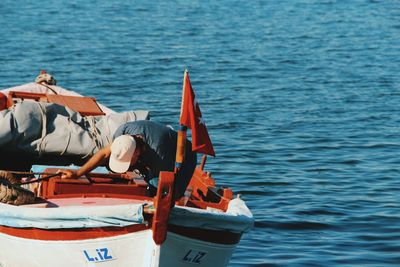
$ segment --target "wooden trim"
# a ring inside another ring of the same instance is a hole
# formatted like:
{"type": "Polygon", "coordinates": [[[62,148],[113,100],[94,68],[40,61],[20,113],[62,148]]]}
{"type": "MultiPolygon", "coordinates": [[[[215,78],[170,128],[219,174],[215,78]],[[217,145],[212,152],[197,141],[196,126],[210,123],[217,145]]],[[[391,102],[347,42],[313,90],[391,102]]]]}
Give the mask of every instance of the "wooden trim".
{"type": "Polygon", "coordinates": [[[173,190],[174,182],[175,177],[173,172],[165,172],[160,172],[157,194],[154,199],[154,204],[155,212],[153,218],[152,224],[153,238],[154,242],[158,245],[162,244],[165,240],[167,235],[167,228],[170,211],[172,207],[173,190]]]}
{"type": "Polygon", "coordinates": [[[145,230],[150,229],[150,225],[146,226],[145,224],[138,224],[122,227],[109,227],[87,228],[59,229],[52,229],[26,228],[16,228],[4,226],[0,226],[0,233],[2,233],[16,237],[38,240],[55,241],[63,241],[82,240],[98,238],[111,237],[128,234],[145,230]]]}
{"type": "Polygon", "coordinates": [[[175,225],[169,224],[168,227],[168,231],[176,234],[184,236],[190,238],[208,242],[220,244],[230,245],[234,245],[239,243],[242,233],[235,233],[226,231],[216,230],[212,230],[197,228],[193,228],[175,225]]]}
{"type": "Polygon", "coordinates": [[[8,107],[12,107],[14,98],[27,99],[31,99],[37,101],[54,103],[71,108],[73,110],[80,113],[83,116],[90,116],[88,115],[96,116],[105,115],[105,114],[97,103],[95,98],[91,97],[76,96],[62,95],[52,95],[48,94],[27,92],[19,91],[9,91],[8,102],[8,107]]]}

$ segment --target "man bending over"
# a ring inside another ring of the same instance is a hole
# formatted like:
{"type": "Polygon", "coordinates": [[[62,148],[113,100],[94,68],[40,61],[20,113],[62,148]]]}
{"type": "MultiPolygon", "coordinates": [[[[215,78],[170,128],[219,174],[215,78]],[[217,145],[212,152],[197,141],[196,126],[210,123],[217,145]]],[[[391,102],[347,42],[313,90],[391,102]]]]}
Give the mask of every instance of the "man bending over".
{"type": "MultiPolygon", "coordinates": [[[[118,173],[123,173],[129,170],[139,169],[151,187],[157,187],[158,177],[160,171],[174,171],[177,142],[177,133],[170,128],[161,124],[150,121],[144,120],[126,123],[118,128],[114,135],[112,143],[101,149],[94,155],[82,166],[77,170],[62,169],[58,171],[62,174],[61,178],[77,178],[88,173],[98,166],[108,164],[111,171],[118,173]]],[[[184,193],[186,188],[190,181],[197,163],[197,154],[191,151],[191,143],[187,140],[185,160],[180,170],[177,174],[175,182],[175,199],[179,199],[184,193]]]]}

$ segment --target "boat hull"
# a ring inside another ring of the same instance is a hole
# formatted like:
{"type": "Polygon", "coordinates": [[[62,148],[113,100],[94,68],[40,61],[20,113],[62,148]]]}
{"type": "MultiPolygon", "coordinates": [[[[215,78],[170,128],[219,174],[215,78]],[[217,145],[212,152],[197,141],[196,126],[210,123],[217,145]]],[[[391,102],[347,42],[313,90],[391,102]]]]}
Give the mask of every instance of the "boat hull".
{"type": "Polygon", "coordinates": [[[0,267],[19,267],[23,266],[38,267],[52,267],[56,266],[63,267],[78,266],[125,267],[133,266],[144,267],[161,267],[174,266],[178,267],[195,266],[227,266],[233,251],[237,244],[220,244],[198,240],[179,235],[168,231],[166,241],[160,246],[153,242],[151,229],[137,232],[109,237],[94,238],[81,240],[40,240],[13,236],[8,234],[0,233],[0,267]]]}
{"type": "Polygon", "coordinates": [[[227,266],[232,255],[233,251],[237,244],[229,244],[231,245],[213,243],[189,238],[174,233],[168,232],[166,241],[160,246],[160,262],[158,266],[163,267],[173,266],[176,267],[202,266],[206,267],[207,266],[211,267],[216,266],[227,266]]]}

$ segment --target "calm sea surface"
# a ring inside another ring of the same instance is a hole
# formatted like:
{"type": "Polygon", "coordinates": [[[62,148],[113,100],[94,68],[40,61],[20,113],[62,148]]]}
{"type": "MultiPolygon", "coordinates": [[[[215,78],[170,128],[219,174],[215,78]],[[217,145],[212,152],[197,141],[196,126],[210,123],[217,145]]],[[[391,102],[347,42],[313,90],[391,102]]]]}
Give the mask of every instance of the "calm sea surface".
{"type": "Polygon", "coordinates": [[[217,158],[209,158],[206,167],[221,184],[230,186],[246,200],[256,219],[255,228],[244,236],[232,258],[230,266],[400,266],[400,1],[226,1],[95,1],[91,0],[51,1],[21,1],[1,0],[0,8],[0,89],[32,81],[42,68],[55,75],[59,85],[96,98],[102,103],[118,111],[144,109],[151,111],[152,119],[177,127],[179,117],[183,71],[187,67],[217,154],[217,158]]]}

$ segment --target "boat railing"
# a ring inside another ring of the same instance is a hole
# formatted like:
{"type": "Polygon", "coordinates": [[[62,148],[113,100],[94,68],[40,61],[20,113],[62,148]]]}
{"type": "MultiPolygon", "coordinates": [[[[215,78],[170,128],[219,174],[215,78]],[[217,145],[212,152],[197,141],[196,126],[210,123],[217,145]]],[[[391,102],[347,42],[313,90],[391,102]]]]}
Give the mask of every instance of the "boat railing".
{"type": "MultiPolygon", "coordinates": [[[[128,175],[115,174],[97,173],[90,173],[90,174],[79,179],[72,179],[50,178],[52,179],[42,181],[38,196],[45,199],[52,198],[79,197],[109,197],[113,196],[125,198],[141,198],[150,200],[152,198],[147,196],[147,184],[144,180],[137,177],[131,177],[128,175]]],[[[57,169],[48,168],[44,171],[49,175],[56,173],[57,169]]]]}

